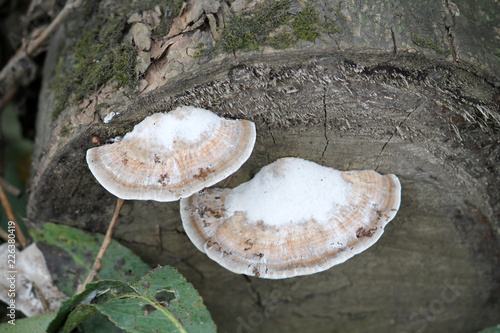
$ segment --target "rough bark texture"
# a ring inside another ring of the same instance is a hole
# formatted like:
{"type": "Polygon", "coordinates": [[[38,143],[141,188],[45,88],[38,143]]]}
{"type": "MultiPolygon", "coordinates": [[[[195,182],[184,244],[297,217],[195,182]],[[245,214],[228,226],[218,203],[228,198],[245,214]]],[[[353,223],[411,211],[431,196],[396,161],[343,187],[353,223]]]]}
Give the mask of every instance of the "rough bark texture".
{"type": "MultiPolygon", "coordinates": [[[[124,206],[114,236],[141,256],[149,265],[170,264],[179,269],[198,289],[221,332],[423,332],[471,332],[499,323],[500,265],[500,180],[499,89],[498,30],[492,29],[500,14],[495,1],[352,1],[323,1],[313,3],[320,23],[334,22],[336,31],[323,32],[313,41],[302,40],[282,51],[263,45],[256,51],[216,52],[193,58],[200,42],[210,46],[228,26],[232,13],[242,10],[260,10],[254,4],[235,1],[231,4],[208,1],[198,17],[183,11],[184,25],[175,20],[163,45],[170,43],[156,59],[137,34],[128,39],[146,62],[136,88],[113,89],[111,83],[90,95],[79,104],[67,107],[54,121],[51,116],[55,101],[48,81],[54,74],[53,68],[66,40],[73,38],[63,29],[54,37],[45,70],[46,80],[41,97],[28,218],[36,222],[51,221],[104,232],[116,200],[95,181],[85,162],[85,151],[94,145],[92,135],[102,140],[125,134],[139,121],[153,112],[167,111],[181,104],[205,107],[228,118],[244,118],[256,122],[258,136],[253,155],[226,185],[231,188],[250,178],[263,166],[285,156],[297,156],[343,170],[374,169],[381,173],[396,173],[403,187],[401,209],[375,246],[342,264],[320,274],[283,280],[266,280],[233,274],[218,266],[193,246],[182,229],[177,203],[128,201],[124,206]],[[157,250],[156,225],[161,227],[163,252],[157,250]],[[109,111],[120,112],[107,125],[101,120],[109,111]]],[[[292,2],[288,12],[299,13],[307,5],[292,2]]]]}

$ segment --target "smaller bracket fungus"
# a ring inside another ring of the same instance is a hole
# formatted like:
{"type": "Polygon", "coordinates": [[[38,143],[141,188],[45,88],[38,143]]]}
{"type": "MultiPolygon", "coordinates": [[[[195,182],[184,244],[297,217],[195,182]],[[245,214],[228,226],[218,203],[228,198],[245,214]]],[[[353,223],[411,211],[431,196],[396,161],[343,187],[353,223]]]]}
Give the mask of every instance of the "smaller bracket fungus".
{"type": "Polygon", "coordinates": [[[385,225],[393,219],[400,206],[401,184],[395,175],[381,175],[372,170],[342,172],[298,158],[283,158],[265,167],[251,180],[233,189],[212,188],[182,199],[180,211],[185,231],[196,247],[225,268],[235,273],[250,275],[263,278],[277,279],[317,273],[343,262],[373,245],[383,234],[385,225]]]}
{"type": "Polygon", "coordinates": [[[148,117],[134,127],[133,131],[126,134],[122,140],[109,145],[94,148],[87,150],[87,162],[92,173],[103,187],[119,198],[129,200],[154,200],[164,202],[177,200],[182,197],[186,197],[225,178],[236,171],[250,157],[256,139],[255,124],[246,120],[230,120],[222,118],[207,110],[190,106],[183,106],[167,113],[158,113],[148,117]]]}

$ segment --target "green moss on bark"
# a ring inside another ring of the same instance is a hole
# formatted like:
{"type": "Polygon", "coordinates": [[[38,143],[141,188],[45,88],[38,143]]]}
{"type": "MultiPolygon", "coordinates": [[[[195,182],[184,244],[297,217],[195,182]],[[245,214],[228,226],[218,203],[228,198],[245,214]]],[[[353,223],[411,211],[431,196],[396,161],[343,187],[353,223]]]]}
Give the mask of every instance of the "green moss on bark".
{"type": "Polygon", "coordinates": [[[277,1],[267,0],[250,12],[237,14],[230,17],[227,24],[222,33],[222,37],[218,42],[218,47],[226,52],[233,52],[237,50],[257,50],[259,46],[265,43],[272,31],[289,22],[292,16],[289,11],[290,2],[285,0],[277,1]]]}
{"type": "Polygon", "coordinates": [[[99,7],[99,3],[93,3],[87,7],[88,13],[80,13],[92,17],[92,21],[86,22],[84,27],[73,27],[76,41],[71,48],[72,59],[67,53],[62,54],[56,69],[55,79],[52,84],[52,88],[56,97],[55,107],[52,113],[53,119],[57,118],[67,105],[77,102],[96,91],[105,84],[112,81],[118,87],[125,87],[134,85],[136,81],[136,72],[137,50],[131,43],[123,40],[123,38],[130,26],[126,21],[133,12],[140,13],[151,10],[158,6],[163,15],[160,24],[154,28],[152,32],[154,36],[164,33],[170,28],[174,17],[178,16],[182,4],[182,0],[154,0],[146,2],[138,2],[126,1],[117,3],[110,7],[105,6],[99,7]],[[95,10],[99,14],[94,14],[95,10]]]}
{"type": "Polygon", "coordinates": [[[310,5],[312,4],[307,4],[300,13],[299,12],[291,22],[291,28],[292,26],[294,36],[299,40],[306,40],[312,42],[320,35],[320,28],[318,15],[315,9],[310,5]]]}
{"type": "Polygon", "coordinates": [[[77,102],[95,91],[104,84],[113,79],[118,87],[126,86],[134,82],[137,52],[133,46],[122,41],[123,32],[126,25],[125,17],[104,22],[101,22],[98,26],[87,32],[77,41],[73,49],[74,66],[70,68],[59,66],[56,74],[57,80],[54,87],[57,92],[56,108],[53,113],[53,118],[57,117],[65,107],[67,103],[77,102]]]}
{"type": "Polygon", "coordinates": [[[411,39],[414,44],[420,47],[430,49],[439,54],[446,56],[450,54],[450,50],[445,50],[436,42],[422,37],[412,32],[411,33],[411,39]]]}
{"type": "Polygon", "coordinates": [[[201,56],[213,53],[218,50],[225,52],[248,51],[254,51],[259,49],[259,47],[267,45],[277,49],[282,49],[295,46],[299,41],[304,40],[312,42],[318,38],[322,33],[335,33],[340,31],[333,22],[322,22],[319,18],[318,14],[312,2],[307,3],[298,11],[299,4],[293,1],[287,0],[273,1],[275,0],[266,0],[249,11],[235,14],[229,17],[221,36],[213,48],[198,50],[197,56],[201,56]]]}

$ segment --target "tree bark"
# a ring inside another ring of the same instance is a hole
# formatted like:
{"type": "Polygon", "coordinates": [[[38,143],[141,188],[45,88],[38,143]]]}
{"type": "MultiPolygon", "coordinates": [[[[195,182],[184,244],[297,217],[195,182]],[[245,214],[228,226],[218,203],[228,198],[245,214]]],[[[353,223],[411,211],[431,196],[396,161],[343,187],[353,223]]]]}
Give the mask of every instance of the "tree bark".
{"type": "MultiPolygon", "coordinates": [[[[54,95],[50,83],[56,63],[71,59],[71,27],[83,24],[78,13],[54,36],[46,62],[44,85],[41,96],[29,205],[29,219],[37,223],[48,221],[80,227],[95,232],[104,232],[116,199],[97,183],[84,162],[86,150],[110,138],[123,135],[147,115],[171,110],[182,104],[207,108],[227,118],[244,118],[256,123],[258,137],[252,156],[226,185],[231,188],[249,179],[264,166],[283,156],[296,156],[342,170],[373,169],[383,174],[392,172],[400,178],[403,191],[400,211],[375,246],[338,266],[318,274],[283,280],[267,280],[233,274],[210,260],[193,246],[182,229],[178,202],[126,201],[113,236],[153,266],[169,264],[179,269],[199,291],[221,332],[424,332],[472,332],[499,323],[500,282],[500,215],[499,54],[494,49],[499,33],[492,28],[500,15],[496,1],[359,1],[314,1],[318,34],[312,41],[294,35],[296,42],[284,49],[275,49],[264,41],[257,48],[229,51],[216,47],[237,13],[260,13],[264,5],[237,1],[192,3],[183,9],[163,35],[152,39],[150,49],[143,42],[151,36],[138,34],[137,23],[145,24],[151,34],[151,11],[139,12],[139,21],[129,20],[122,41],[135,47],[141,64],[136,87],[118,88],[111,81],[79,102],[69,105],[54,119],[54,95]],[[163,251],[158,251],[156,231],[160,225],[163,251]],[[198,54],[200,42],[213,52],[198,54]],[[102,121],[112,110],[116,115],[108,124],[102,121]]],[[[304,12],[305,2],[287,2],[291,19],[304,12]]],[[[108,1],[103,1],[93,15],[109,14],[108,1]]],[[[169,2],[161,2],[160,11],[167,18],[169,2]]],[[[132,18],[133,6],[127,13],[132,18]]]]}

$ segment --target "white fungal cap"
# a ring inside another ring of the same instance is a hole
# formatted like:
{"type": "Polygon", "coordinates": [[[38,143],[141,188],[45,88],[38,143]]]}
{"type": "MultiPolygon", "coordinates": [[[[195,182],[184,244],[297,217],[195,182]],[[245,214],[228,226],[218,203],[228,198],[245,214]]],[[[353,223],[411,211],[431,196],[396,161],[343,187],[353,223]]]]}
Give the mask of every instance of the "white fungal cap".
{"type": "Polygon", "coordinates": [[[297,158],[283,158],[265,167],[251,180],[231,190],[216,188],[208,189],[181,200],[181,215],[185,231],[198,249],[232,272],[272,279],[286,278],[320,272],[343,262],[373,245],[382,235],[385,225],[393,219],[400,205],[401,184],[395,175],[381,175],[372,170],[342,172],[297,158]]]}
{"type": "Polygon", "coordinates": [[[116,196],[123,199],[131,199],[165,201],[175,201],[182,197],[186,197],[225,178],[236,171],[248,158],[252,152],[256,137],[255,126],[252,122],[244,120],[228,120],[217,116],[210,111],[190,106],[183,106],[167,113],[158,113],[148,117],[134,127],[133,131],[126,134],[122,140],[109,145],[94,148],[87,150],[87,162],[92,173],[103,187],[116,196]]]}

